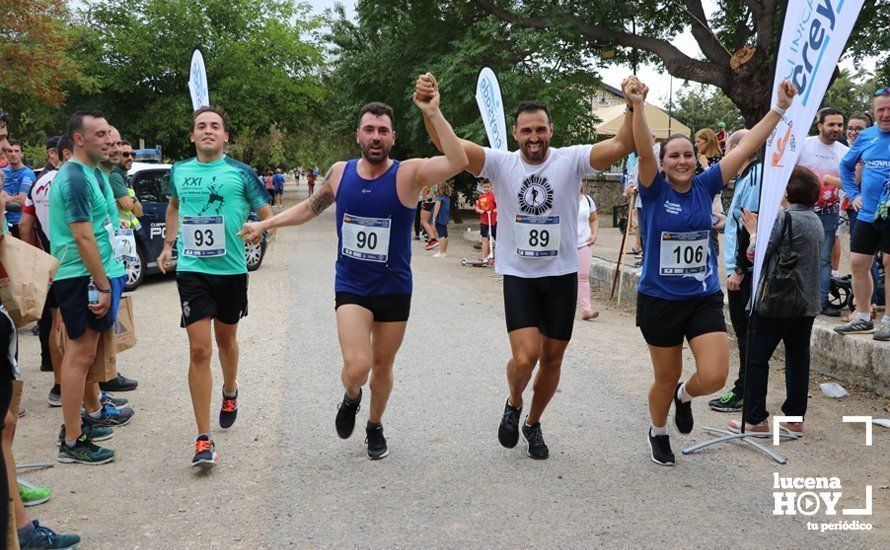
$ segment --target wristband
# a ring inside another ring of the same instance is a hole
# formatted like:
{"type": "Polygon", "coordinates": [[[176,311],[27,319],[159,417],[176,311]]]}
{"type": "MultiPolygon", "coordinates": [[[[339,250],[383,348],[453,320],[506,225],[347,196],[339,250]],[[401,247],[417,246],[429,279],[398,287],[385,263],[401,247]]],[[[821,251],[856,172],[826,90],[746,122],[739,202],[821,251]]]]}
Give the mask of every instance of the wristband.
{"type": "Polygon", "coordinates": [[[786,109],[778,107],[779,106],[773,106],[772,109],[774,111],[781,116],[782,116],[786,113],[786,109]]]}
{"type": "Polygon", "coordinates": [[[633,107],[631,104],[627,104],[626,107],[626,112],[633,113],[633,107]]]}
{"type": "Polygon", "coordinates": [[[111,289],[110,288],[108,289],[98,289],[98,292],[102,294],[109,294],[111,293],[111,289]]]}

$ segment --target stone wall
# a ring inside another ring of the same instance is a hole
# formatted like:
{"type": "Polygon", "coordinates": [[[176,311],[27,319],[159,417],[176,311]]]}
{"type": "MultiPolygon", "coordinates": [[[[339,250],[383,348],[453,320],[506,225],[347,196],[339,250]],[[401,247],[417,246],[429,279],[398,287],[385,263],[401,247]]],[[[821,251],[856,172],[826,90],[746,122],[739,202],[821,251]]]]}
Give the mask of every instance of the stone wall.
{"type": "Polygon", "coordinates": [[[621,182],[622,174],[599,174],[596,178],[586,179],[583,182],[583,187],[585,194],[589,194],[593,199],[597,205],[597,209],[600,214],[599,219],[600,227],[613,227],[612,218],[612,211],[615,206],[620,205],[624,205],[627,201],[623,194],[623,186],[621,182]]]}

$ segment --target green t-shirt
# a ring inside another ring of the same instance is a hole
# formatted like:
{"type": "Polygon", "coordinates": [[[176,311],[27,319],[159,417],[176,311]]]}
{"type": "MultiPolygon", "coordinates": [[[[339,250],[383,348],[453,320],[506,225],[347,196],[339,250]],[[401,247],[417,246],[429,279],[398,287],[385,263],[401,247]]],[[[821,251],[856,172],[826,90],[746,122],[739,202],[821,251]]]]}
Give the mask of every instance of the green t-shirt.
{"type": "Polygon", "coordinates": [[[220,159],[209,163],[200,163],[196,157],[177,163],[171,168],[169,189],[171,196],[179,200],[179,233],[177,241],[178,260],[177,271],[221,275],[243,274],[247,272],[244,241],[238,235],[251,210],[258,210],[268,204],[268,196],[249,166],[224,156],[220,159]]]}
{"type": "Polygon", "coordinates": [[[74,160],[69,160],[59,170],[50,189],[50,230],[51,252],[61,263],[54,279],[61,280],[90,275],[79,254],[69,223],[90,222],[93,226],[93,231],[98,247],[103,268],[107,277],[113,278],[125,275],[125,270],[122,262],[115,260],[111,238],[107,227],[118,228],[115,201],[104,175],[98,168],[92,169],[74,160]]]}
{"type": "Polygon", "coordinates": [[[113,197],[116,199],[123,197],[129,196],[129,189],[127,183],[127,175],[119,166],[115,165],[107,176],[113,193],[113,197]]]}

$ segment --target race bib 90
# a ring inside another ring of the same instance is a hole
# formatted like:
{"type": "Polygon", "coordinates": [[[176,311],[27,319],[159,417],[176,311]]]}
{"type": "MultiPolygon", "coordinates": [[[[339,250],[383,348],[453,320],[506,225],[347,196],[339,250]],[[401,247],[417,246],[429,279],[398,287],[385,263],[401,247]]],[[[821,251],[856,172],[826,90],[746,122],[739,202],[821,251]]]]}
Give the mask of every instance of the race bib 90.
{"type": "Polygon", "coordinates": [[[341,251],[342,255],[365,261],[379,262],[384,263],[388,261],[388,255],[391,225],[392,221],[388,218],[372,218],[355,216],[348,214],[344,214],[341,230],[342,242],[341,251]]]}
{"type": "Polygon", "coordinates": [[[709,245],[710,235],[708,230],[699,231],[674,233],[670,232],[661,232],[659,273],[663,276],[686,276],[706,273],[709,254],[709,245]]]}
{"type": "Polygon", "coordinates": [[[558,256],[560,243],[560,216],[537,216],[517,215],[514,223],[518,256],[538,258],[558,256]]]}
{"type": "Polygon", "coordinates": [[[186,256],[205,258],[225,256],[226,252],[226,244],[224,216],[198,216],[196,217],[183,217],[181,233],[182,243],[182,254],[186,256]]]}

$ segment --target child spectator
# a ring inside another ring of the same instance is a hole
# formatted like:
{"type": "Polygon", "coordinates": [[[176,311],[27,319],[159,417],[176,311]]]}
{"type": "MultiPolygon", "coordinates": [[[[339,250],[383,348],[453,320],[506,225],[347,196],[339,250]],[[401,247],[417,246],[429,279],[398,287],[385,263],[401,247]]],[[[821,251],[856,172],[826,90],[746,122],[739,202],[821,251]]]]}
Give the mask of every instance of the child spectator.
{"type": "Polygon", "coordinates": [[[448,233],[448,226],[450,215],[450,204],[451,186],[446,182],[437,185],[437,195],[432,218],[434,220],[436,233],[439,244],[439,251],[433,254],[433,257],[447,257],[448,233]]]}
{"type": "Polygon", "coordinates": [[[483,180],[481,184],[483,194],[476,200],[475,210],[480,216],[480,232],[482,241],[482,245],[480,261],[488,260],[490,265],[494,262],[494,258],[491,252],[491,247],[490,238],[497,239],[497,210],[491,182],[487,180],[483,180]]]}

